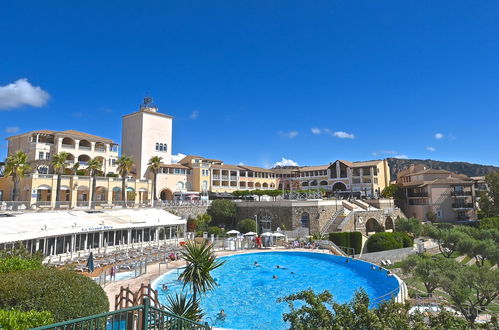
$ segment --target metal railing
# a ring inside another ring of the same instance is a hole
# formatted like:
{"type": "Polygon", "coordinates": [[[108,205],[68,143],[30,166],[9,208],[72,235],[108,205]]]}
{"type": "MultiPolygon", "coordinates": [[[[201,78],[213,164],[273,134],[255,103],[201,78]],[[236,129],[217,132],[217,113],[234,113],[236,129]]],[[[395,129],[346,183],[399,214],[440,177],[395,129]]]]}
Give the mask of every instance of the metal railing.
{"type": "Polygon", "coordinates": [[[35,328],[33,330],[43,330],[90,329],[129,330],[127,329],[146,330],[152,329],[156,330],[179,329],[199,330],[204,329],[208,330],[212,328],[207,324],[203,324],[169,313],[162,309],[150,305],[148,298],[144,298],[144,304],[115,311],[99,314],[35,328]]]}
{"type": "Polygon", "coordinates": [[[451,196],[458,197],[468,197],[472,196],[472,191],[451,191],[451,196]]]}

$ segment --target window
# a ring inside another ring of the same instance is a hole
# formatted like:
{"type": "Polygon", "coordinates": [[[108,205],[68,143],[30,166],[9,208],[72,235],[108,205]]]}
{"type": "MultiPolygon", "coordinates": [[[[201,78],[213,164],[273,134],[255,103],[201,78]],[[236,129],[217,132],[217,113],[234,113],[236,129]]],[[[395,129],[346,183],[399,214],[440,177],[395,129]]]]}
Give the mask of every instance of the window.
{"type": "Polygon", "coordinates": [[[45,157],[46,160],[50,160],[50,153],[48,152],[46,152],[45,157]]]}
{"type": "Polygon", "coordinates": [[[163,144],[159,144],[159,151],[163,151],[163,144]]]}
{"type": "Polygon", "coordinates": [[[159,151],[159,143],[156,143],[156,151],[159,151]]]}
{"type": "Polygon", "coordinates": [[[44,165],[40,166],[37,169],[38,174],[48,174],[48,166],[44,165]]]}
{"type": "Polygon", "coordinates": [[[301,219],[301,227],[304,228],[308,228],[309,224],[309,214],[305,212],[305,213],[302,214],[301,219]]]}
{"type": "Polygon", "coordinates": [[[44,152],[39,152],[38,156],[38,160],[39,159],[43,160],[44,158],[44,152]]]}

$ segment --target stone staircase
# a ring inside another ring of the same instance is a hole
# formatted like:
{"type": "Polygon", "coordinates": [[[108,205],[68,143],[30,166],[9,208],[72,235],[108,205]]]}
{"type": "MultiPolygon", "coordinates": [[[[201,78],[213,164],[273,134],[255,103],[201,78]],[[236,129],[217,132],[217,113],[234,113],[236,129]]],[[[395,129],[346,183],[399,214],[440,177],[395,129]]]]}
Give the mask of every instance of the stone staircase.
{"type": "Polygon", "coordinates": [[[323,225],[320,231],[321,237],[329,232],[334,231],[335,225],[336,224],[340,223],[344,216],[344,213],[348,210],[344,210],[346,209],[342,207],[336,211],[330,219],[330,220],[323,225]]]}

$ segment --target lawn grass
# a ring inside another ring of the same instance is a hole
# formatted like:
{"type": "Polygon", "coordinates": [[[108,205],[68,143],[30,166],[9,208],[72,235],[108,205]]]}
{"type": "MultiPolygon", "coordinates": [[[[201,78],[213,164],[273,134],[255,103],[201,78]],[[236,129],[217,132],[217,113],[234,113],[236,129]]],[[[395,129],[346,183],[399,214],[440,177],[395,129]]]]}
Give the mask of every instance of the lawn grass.
{"type": "Polygon", "coordinates": [[[465,264],[471,260],[471,257],[470,256],[466,256],[466,257],[462,259],[460,263],[463,264],[465,264]]]}

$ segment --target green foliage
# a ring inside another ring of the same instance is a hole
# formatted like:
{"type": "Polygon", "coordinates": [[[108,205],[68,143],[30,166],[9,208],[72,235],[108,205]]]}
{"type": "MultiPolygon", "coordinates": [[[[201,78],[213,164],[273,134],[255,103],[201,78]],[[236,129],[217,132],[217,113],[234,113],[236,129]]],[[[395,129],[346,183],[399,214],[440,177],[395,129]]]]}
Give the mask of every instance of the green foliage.
{"type": "Polygon", "coordinates": [[[171,313],[191,320],[197,322],[201,320],[204,315],[200,308],[200,303],[199,299],[195,300],[192,296],[189,300],[185,294],[181,294],[175,293],[175,295],[167,295],[167,304],[165,307],[166,311],[171,313]]]}
{"type": "Polygon", "coordinates": [[[216,236],[220,236],[224,235],[225,232],[224,229],[216,226],[211,226],[209,227],[208,228],[208,234],[210,235],[212,234],[216,236]]]}
{"type": "Polygon", "coordinates": [[[394,237],[395,239],[401,243],[403,248],[411,247],[414,245],[414,241],[413,238],[406,233],[402,232],[393,232],[395,233],[391,233],[394,237]]]}
{"type": "Polygon", "coordinates": [[[420,236],[422,234],[423,230],[423,225],[418,219],[414,218],[404,219],[406,218],[399,218],[395,220],[395,231],[398,232],[404,232],[410,234],[414,237],[420,236]]]}
{"type": "Polygon", "coordinates": [[[374,309],[370,309],[370,301],[368,295],[363,291],[358,291],[349,303],[341,304],[335,303],[331,294],[327,291],[316,294],[310,289],[279,299],[278,302],[286,302],[291,310],[283,315],[283,320],[290,323],[290,329],[308,330],[345,329],[371,329],[375,330],[394,329],[400,330],[419,329],[468,329],[465,321],[447,312],[442,312],[436,315],[429,316],[425,319],[421,314],[409,314],[410,304],[399,304],[392,301],[384,302],[374,309]]]}
{"type": "Polygon", "coordinates": [[[224,225],[228,226],[232,224],[235,218],[236,211],[236,207],[234,202],[229,200],[225,200],[219,199],[221,200],[214,200],[210,206],[207,211],[212,218],[214,223],[218,225],[224,225]]]}
{"type": "Polygon", "coordinates": [[[481,192],[480,196],[479,205],[482,212],[488,217],[499,216],[499,172],[495,171],[485,176],[485,180],[488,186],[488,192],[481,192]]]}
{"type": "Polygon", "coordinates": [[[193,299],[196,301],[198,294],[211,290],[217,285],[211,274],[212,271],[224,264],[224,261],[217,259],[212,250],[212,246],[205,242],[201,244],[196,243],[193,241],[189,241],[181,252],[183,258],[187,264],[183,272],[179,277],[179,280],[183,281],[184,285],[184,289],[188,284],[193,292],[193,299]]]}
{"type": "Polygon", "coordinates": [[[79,176],[83,176],[87,175],[87,171],[84,169],[77,169],[75,172],[75,174],[79,176]]]}
{"type": "Polygon", "coordinates": [[[212,221],[212,217],[209,215],[205,213],[206,214],[202,214],[198,215],[195,221],[197,229],[206,231],[208,228],[209,223],[212,221]]]}
{"type": "Polygon", "coordinates": [[[359,254],[362,249],[362,234],[359,232],[335,232],[333,233],[329,233],[329,240],[336,244],[337,246],[341,246],[355,249],[355,254],[359,254]]]}
{"type": "Polygon", "coordinates": [[[0,310],[0,329],[19,330],[23,330],[37,327],[47,325],[54,323],[54,319],[51,313],[47,311],[37,312],[39,311],[29,311],[25,312],[17,310],[0,310]]]}
{"type": "Polygon", "coordinates": [[[435,289],[440,286],[443,276],[455,263],[454,261],[440,256],[433,257],[427,254],[421,255],[410,255],[401,262],[401,268],[404,274],[409,274],[423,282],[428,293],[432,294],[435,289]]]}
{"type": "Polygon", "coordinates": [[[43,254],[39,253],[32,255],[28,253],[24,246],[8,251],[0,251],[0,274],[23,270],[27,270],[38,269],[42,267],[43,254]]]}
{"type": "Polygon", "coordinates": [[[384,232],[380,232],[382,233],[377,233],[370,236],[367,242],[367,246],[368,252],[375,252],[403,248],[403,243],[397,239],[396,233],[384,232]]]}
{"type": "Polygon", "coordinates": [[[187,222],[187,229],[189,232],[193,232],[196,231],[197,227],[196,220],[194,219],[188,219],[187,222]]]}
{"type": "Polygon", "coordinates": [[[39,269],[22,271],[0,274],[0,309],[8,309],[12,308],[23,311],[47,311],[51,312],[56,322],[107,312],[109,308],[107,295],[101,287],[89,278],[77,273],[70,271],[43,267],[39,269]]]}
{"type": "Polygon", "coordinates": [[[110,172],[106,174],[106,177],[110,177],[115,178],[119,177],[119,175],[115,173],[111,172],[110,172]]]}
{"type": "Polygon", "coordinates": [[[484,218],[480,220],[479,228],[482,229],[495,229],[499,230],[499,216],[496,217],[484,218]]]}
{"type": "Polygon", "coordinates": [[[240,232],[243,233],[252,232],[256,232],[256,221],[253,219],[243,219],[237,223],[237,227],[240,232]]]}
{"type": "Polygon", "coordinates": [[[381,193],[381,197],[386,198],[393,198],[394,202],[397,207],[401,207],[402,203],[405,198],[404,194],[402,190],[398,185],[392,184],[386,187],[385,187],[381,193]]]}

